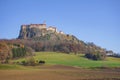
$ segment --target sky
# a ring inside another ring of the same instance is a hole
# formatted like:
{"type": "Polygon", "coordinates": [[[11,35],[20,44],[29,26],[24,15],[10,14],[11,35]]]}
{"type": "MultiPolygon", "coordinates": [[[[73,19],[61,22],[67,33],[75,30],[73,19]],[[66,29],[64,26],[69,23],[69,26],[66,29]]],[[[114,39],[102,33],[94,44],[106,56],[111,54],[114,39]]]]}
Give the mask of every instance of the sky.
{"type": "Polygon", "coordinates": [[[20,29],[20,26],[23,24],[39,24],[45,22],[46,22],[47,26],[56,26],[59,31],[61,30],[62,31],[67,34],[75,35],[78,39],[82,40],[85,42],[92,42],[99,46],[108,50],[112,50],[117,53],[120,53],[120,7],[120,0],[0,0],[0,39],[13,39],[18,37],[20,29]]]}

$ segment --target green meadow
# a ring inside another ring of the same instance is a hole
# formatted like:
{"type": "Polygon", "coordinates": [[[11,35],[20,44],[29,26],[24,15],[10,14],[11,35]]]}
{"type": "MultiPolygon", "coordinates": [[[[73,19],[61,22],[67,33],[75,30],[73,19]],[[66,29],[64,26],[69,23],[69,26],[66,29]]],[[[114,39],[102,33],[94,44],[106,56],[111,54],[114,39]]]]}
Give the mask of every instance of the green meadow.
{"type": "MultiPolygon", "coordinates": [[[[85,68],[89,68],[104,67],[120,67],[120,58],[108,57],[107,56],[106,60],[100,61],[96,61],[88,59],[84,57],[84,54],[78,54],[76,55],[72,53],[70,54],[61,53],[57,52],[35,52],[36,55],[34,57],[36,61],[39,60],[37,61],[42,60],[43,60],[47,63],[45,64],[52,65],[63,65],[72,66],[85,68]]],[[[26,60],[26,58],[21,58],[13,61],[18,62],[20,62],[24,60],[26,60]]]]}
{"type": "Polygon", "coordinates": [[[25,67],[20,65],[10,64],[0,64],[0,69],[3,70],[22,70],[29,69],[25,67]]]}
{"type": "MultiPolygon", "coordinates": [[[[34,66],[24,66],[16,64],[0,64],[0,74],[1,72],[0,79],[3,80],[120,80],[120,63],[120,58],[108,57],[103,61],[96,61],[90,60],[84,57],[84,54],[78,54],[76,55],[72,53],[70,54],[61,53],[53,52],[35,52],[36,55],[34,57],[35,61],[43,60],[47,63],[43,64],[34,66]],[[103,68],[102,70],[102,67],[106,67],[108,68],[103,68]],[[118,66],[119,68],[117,68],[118,66]]],[[[24,58],[20,58],[15,60],[11,60],[10,62],[21,62],[28,59],[28,57],[24,58]]]]}

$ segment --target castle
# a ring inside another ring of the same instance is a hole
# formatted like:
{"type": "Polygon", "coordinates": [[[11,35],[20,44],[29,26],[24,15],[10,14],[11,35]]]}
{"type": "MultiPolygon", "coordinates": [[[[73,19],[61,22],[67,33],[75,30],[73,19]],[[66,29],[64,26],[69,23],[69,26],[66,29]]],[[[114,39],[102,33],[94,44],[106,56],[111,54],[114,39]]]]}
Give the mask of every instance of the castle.
{"type": "Polygon", "coordinates": [[[24,25],[20,26],[23,28],[21,29],[31,28],[35,28],[42,29],[46,29],[46,24],[32,24],[28,25],[24,25]]]}
{"type": "Polygon", "coordinates": [[[58,31],[56,27],[52,26],[49,26],[47,29],[47,25],[45,23],[43,24],[35,24],[23,25],[22,24],[21,29],[34,28],[36,28],[40,30],[44,30],[53,32],[63,34],[65,33],[61,31],[58,31]]]}

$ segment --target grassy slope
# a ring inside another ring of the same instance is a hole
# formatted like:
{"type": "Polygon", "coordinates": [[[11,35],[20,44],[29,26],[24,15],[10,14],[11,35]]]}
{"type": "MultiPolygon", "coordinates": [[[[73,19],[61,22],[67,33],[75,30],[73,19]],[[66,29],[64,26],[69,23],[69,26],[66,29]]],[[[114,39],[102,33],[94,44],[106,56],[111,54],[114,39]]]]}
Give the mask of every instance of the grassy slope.
{"type": "MultiPolygon", "coordinates": [[[[54,64],[59,64],[74,66],[87,67],[89,68],[92,67],[108,66],[113,67],[120,67],[120,58],[115,58],[109,57],[105,60],[107,61],[97,61],[89,60],[83,57],[85,55],[79,54],[81,55],[67,54],[51,52],[37,52],[35,58],[37,60],[45,60],[47,64],[46,64],[44,68],[44,64],[42,69],[42,66],[30,67],[32,66],[27,67],[29,66],[23,67],[25,66],[16,65],[4,64],[0,64],[0,79],[3,80],[120,80],[120,69],[98,69],[94,70],[88,69],[65,67],[67,68],[61,67],[57,68],[54,64]],[[53,65],[54,65],[54,66],[50,66],[53,65]],[[47,65],[47,69],[46,67],[47,65]],[[51,68],[52,67],[54,68],[51,68]]],[[[21,61],[25,59],[23,58],[15,61],[21,61]]],[[[61,65],[57,65],[59,66],[61,65]]]]}
{"type": "Polygon", "coordinates": [[[28,69],[23,66],[10,64],[0,64],[0,70],[12,70],[10,69],[14,70],[12,69],[17,70],[23,70],[28,69]]]}
{"type": "MultiPolygon", "coordinates": [[[[73,66],[77,66],[85,68],[96,67],[102,67],[100,66],[105,67],[120,67],[120,58],[106,57],[108,58],[104,61],[95,61],[84,58],[84,55],[82,54],[75,55],[73,54],[67,54],[52,52],[36,52],[36,54],[35,59],[38,60],[45,60],[47,64],[59,64],[73,66]]],[[[25,59],[20,59],[16,61],[21,61],[25,59]]]]}

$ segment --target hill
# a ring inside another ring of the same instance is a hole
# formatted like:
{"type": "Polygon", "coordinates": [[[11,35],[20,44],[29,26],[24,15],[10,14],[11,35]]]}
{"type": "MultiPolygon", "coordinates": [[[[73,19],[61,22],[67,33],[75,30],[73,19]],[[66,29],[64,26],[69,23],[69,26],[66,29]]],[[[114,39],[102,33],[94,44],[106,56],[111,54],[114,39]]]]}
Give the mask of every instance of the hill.
{"type": "MultiPolygon", "coordinates": [[[[35,55],[32,52],[48,51],[53,52],[60,52],[70,54],[70,53],[79,54],[86,54],[86,57],[90,59],[98,60],[102,60],[105,59],[106,55],[106,53],[110,51],[105,50],[107,49],[101,48],[102,47],[96,45],[92,42],[85,43],[84,41],[80,40],[75,36],[73,35],[63,33],[65,32],[59,31],[58,31],[56,27],[52,26],[47,27],[47,25],[45,24],[30,24],[26,25],[21,25],[21,27],[19,35],[17,39],[5,40],[0,40],[0,56],[1,62],[8,62],[8,59],[10,59],[22,57],[26,56],[35,55]],[[4,48],[3,47],[3,46],[7,48],[6,49],[4,48]],[[4,54],[4,59],[3,57],[4,54]]],[[[112,51],[111,51],[109,52],[114,52],[112,51]]]]}
{"type": "Polygon", "coordinates": [[[31,24],[29,25],[21,25],[21,28],[20,33],[18,37],[18,39],[31,39],[37,41],[48,41],[55,42],[66,41],[64,40],[71,42],[79,43],[79,40],[75,37],[73,35],[65,34],[64,32],[60,31],[58,31],[56,27],[52,26],[49,26],[48,29],[46,24],[31,24]]]}
{"type": "Polygon", "coordinates": [[[58,51],[67,53],[74,52],[75,54],[78,53],[93,53],[97,52],[102,53],[106,53],[106,50],[105,49],[98,46],[93,43],[85,43],[84,41],[80,40],[76,37],[73,35],[63,33],[65,32],[59,31],[58,31],[56,27],[52,26],[47,27],[47,25],[45,24],[31,24],[27,25],[21,25],[21,28],[20,33],[18,37],[19,41],[21,40],[23,44],[32,48],[33,50],[38,51],[58,51]]]}

